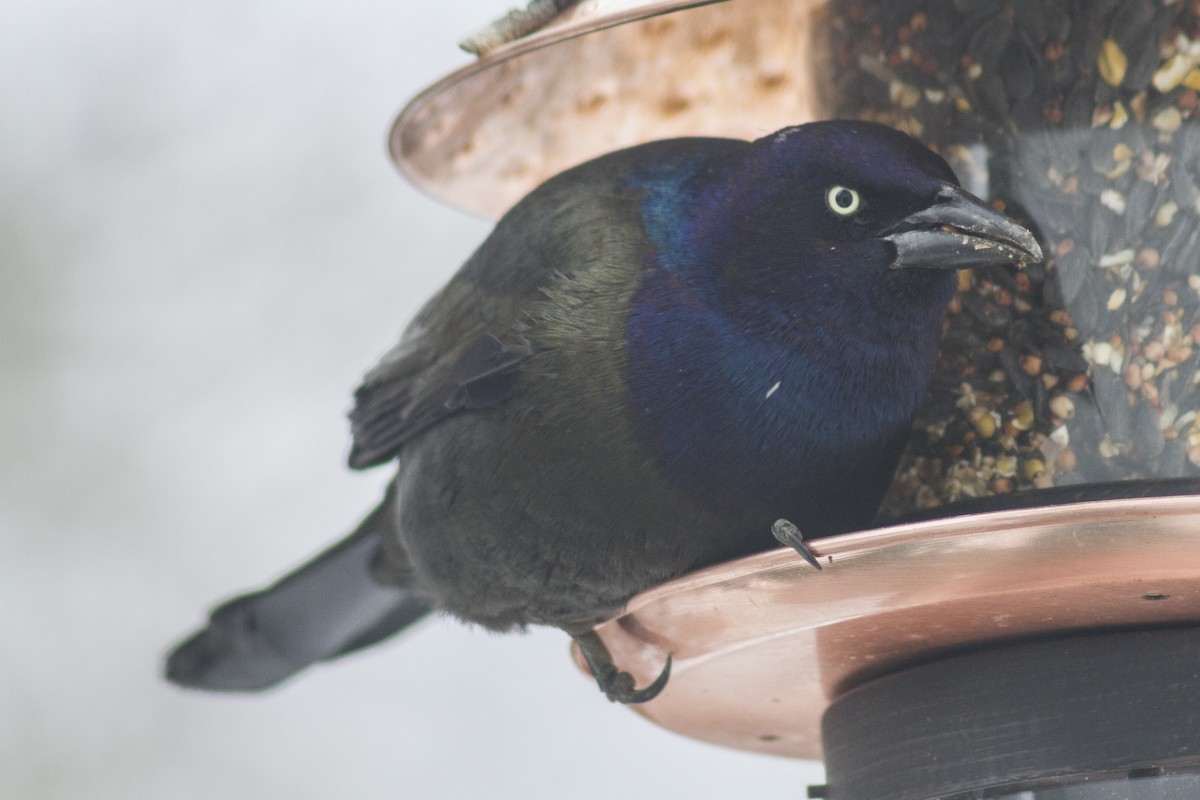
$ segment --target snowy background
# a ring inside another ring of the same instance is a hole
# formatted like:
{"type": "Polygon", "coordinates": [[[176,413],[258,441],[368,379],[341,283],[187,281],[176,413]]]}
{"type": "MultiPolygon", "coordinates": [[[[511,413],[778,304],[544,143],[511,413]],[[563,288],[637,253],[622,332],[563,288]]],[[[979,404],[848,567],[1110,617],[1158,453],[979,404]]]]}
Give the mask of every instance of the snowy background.
{"type": "Polygon", "coordinates": [[[0,471],[0,798],[420,798],[803,797],[805,783],[821,779],[817,765],[728,752],[677,737],[606,701],[568,660],[566,636],[554,630],[500,638],[435,619],[393,644],[309,673],[278,691],[248,698],[177,691],[158,677],[163,653],[219,599],[272,579],[348,530],[377,498],[387,470],[355,475],[345,469],[349,391],[417,308],[485,235],[489,226],[419,195],[389,165],[382,141],[394,114],[417,91],[469,58],[454,46],[463,34],[506,10],[509,0],[462,0],[456,3],[282,0],[214,0],[206,3],[52,0],[8,7],[0,42],[0,471]]]}

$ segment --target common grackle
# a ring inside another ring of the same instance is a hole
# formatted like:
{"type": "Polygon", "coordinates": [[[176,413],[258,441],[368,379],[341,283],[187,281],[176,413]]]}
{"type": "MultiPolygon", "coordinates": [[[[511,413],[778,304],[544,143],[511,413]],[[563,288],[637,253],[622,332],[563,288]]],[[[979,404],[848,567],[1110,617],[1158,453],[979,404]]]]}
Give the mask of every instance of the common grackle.
{"type": "Polygon", "coordinates": [[[960,188],[946,162],[907,135],[870,123],[835,121],[791,127],[752,142],[712,138],[669,139],[608,154],[551,178],[515,206],[445,288],[430,301],[357,390],[350,464],[356,470],[395,461],[399,470],[383,501],[348,538],[268,588],[218,606],[207,627],[176,647],[166,673],[178,685],[217,690],[254,690],[273,685],[313,662],[331,659],[388,637],[435,608],[498,631],[535,623],[560,627],[576,639],[604,693],[618,702],[643,702],[661,690],[670,668],[645,689],[616,667],[591,627],[620,609],[631,595],[689,570],[773,546],[772,523],[786,516],[810,539],[867,525],[889,481],[932,370],[943,313],[955,287],[955,269],[1038,260],[1042,256],[1032,234],[960,188]]]}

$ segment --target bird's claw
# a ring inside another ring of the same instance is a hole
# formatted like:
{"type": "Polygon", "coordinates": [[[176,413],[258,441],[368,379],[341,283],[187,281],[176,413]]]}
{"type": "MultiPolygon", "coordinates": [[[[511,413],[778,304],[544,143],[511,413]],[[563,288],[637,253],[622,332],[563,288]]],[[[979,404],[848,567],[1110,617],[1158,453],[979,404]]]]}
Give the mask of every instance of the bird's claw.
{"type": "Polygon", "coordinates": [[[673,659],[668,655],[665,666],[657,678],[646,688],[636,689],[636,680],[632,674],[619,670],[612,661],[611,656],[603,643],[595,633],[590,632],[574,636],[575,641],[600,689],[610,701],[625,704],[637,704],[647,702],[655,698],[668,683],[673,659]]]}
{"type": "Polygon", "coordinates": [[[664,688],[669,678],[673,659],[668,656],[665,666],[653,683],[642,689],[636,689],[635,679],[630,673],[617,670],[614,665],[609,665],[603,677],[595,676],[599,686],[610,701],[625,704],[639,704],[654,699],[664,688]]]}
{"type": "Polygon", "coordinates": [[[804,540],[801,532],[795,524],[786,519],[778,519],[772,526],[772,532],[774,536],[780,543],[791,547],[811,565],[818,570],[822,568],[815,554],[804,540]]]}

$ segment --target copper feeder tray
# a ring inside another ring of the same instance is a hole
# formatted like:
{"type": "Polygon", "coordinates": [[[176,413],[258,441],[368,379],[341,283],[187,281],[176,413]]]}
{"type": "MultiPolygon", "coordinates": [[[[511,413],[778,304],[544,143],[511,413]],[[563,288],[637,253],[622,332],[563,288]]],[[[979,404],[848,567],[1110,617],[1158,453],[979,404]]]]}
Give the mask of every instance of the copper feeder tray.
{"type": "Polygon", "coordinates": [[[622,614],[597,628],[617,664],[647,686],[658,674],[670,653],[675,663],[669,683],[659,698],[635,708],[653,722],[683,735],[720,745],[799,758],[821,759],[820,718],[832,699],[851,687],[907,665],[985,645],[1049,635],[1162,625],[1200,624],[1200,495],[1101,501],[988,513],[914,523],[817,540],[812,543],[825,569],[816,571],[789,549],[779,549],[700,571],[635,596],[622,614]]]}
{"type": "Polygon", "coordinates": [[[731,3],[714,0],[582,0],[539,31],[499,47],[434,84],[411,101],[395,121],[389,137],[390,154],[404,175],[425,192],[451,205],[491,219],[497,217],[539,183],[562,170],[609,151],[655,139],[695,135],[755,138],[814,118],[808,63],[813,15],[820,12],[821,0],[737,0],[731,3]]]}

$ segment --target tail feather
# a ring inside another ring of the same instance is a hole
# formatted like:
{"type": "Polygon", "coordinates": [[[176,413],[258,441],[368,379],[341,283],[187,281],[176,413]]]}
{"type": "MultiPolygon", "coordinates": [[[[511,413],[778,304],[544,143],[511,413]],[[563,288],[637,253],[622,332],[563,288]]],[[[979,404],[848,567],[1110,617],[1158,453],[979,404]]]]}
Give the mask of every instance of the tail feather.
{"type": "Polygon", "coordinates": [[[378,561],[384,535],[389,531],[393,517],[391,492],[351,535],[266,589],[242,595],[213,609],[208,625],[178,645],[168,657],[165,676],[172,682],[185,687],[221,691],[253,691],[274,686],[312,663],[337,658],[393,635],[431,612],[430,604],[402,586],[378,582],[371,577],[373,563],[378,561]]]}

